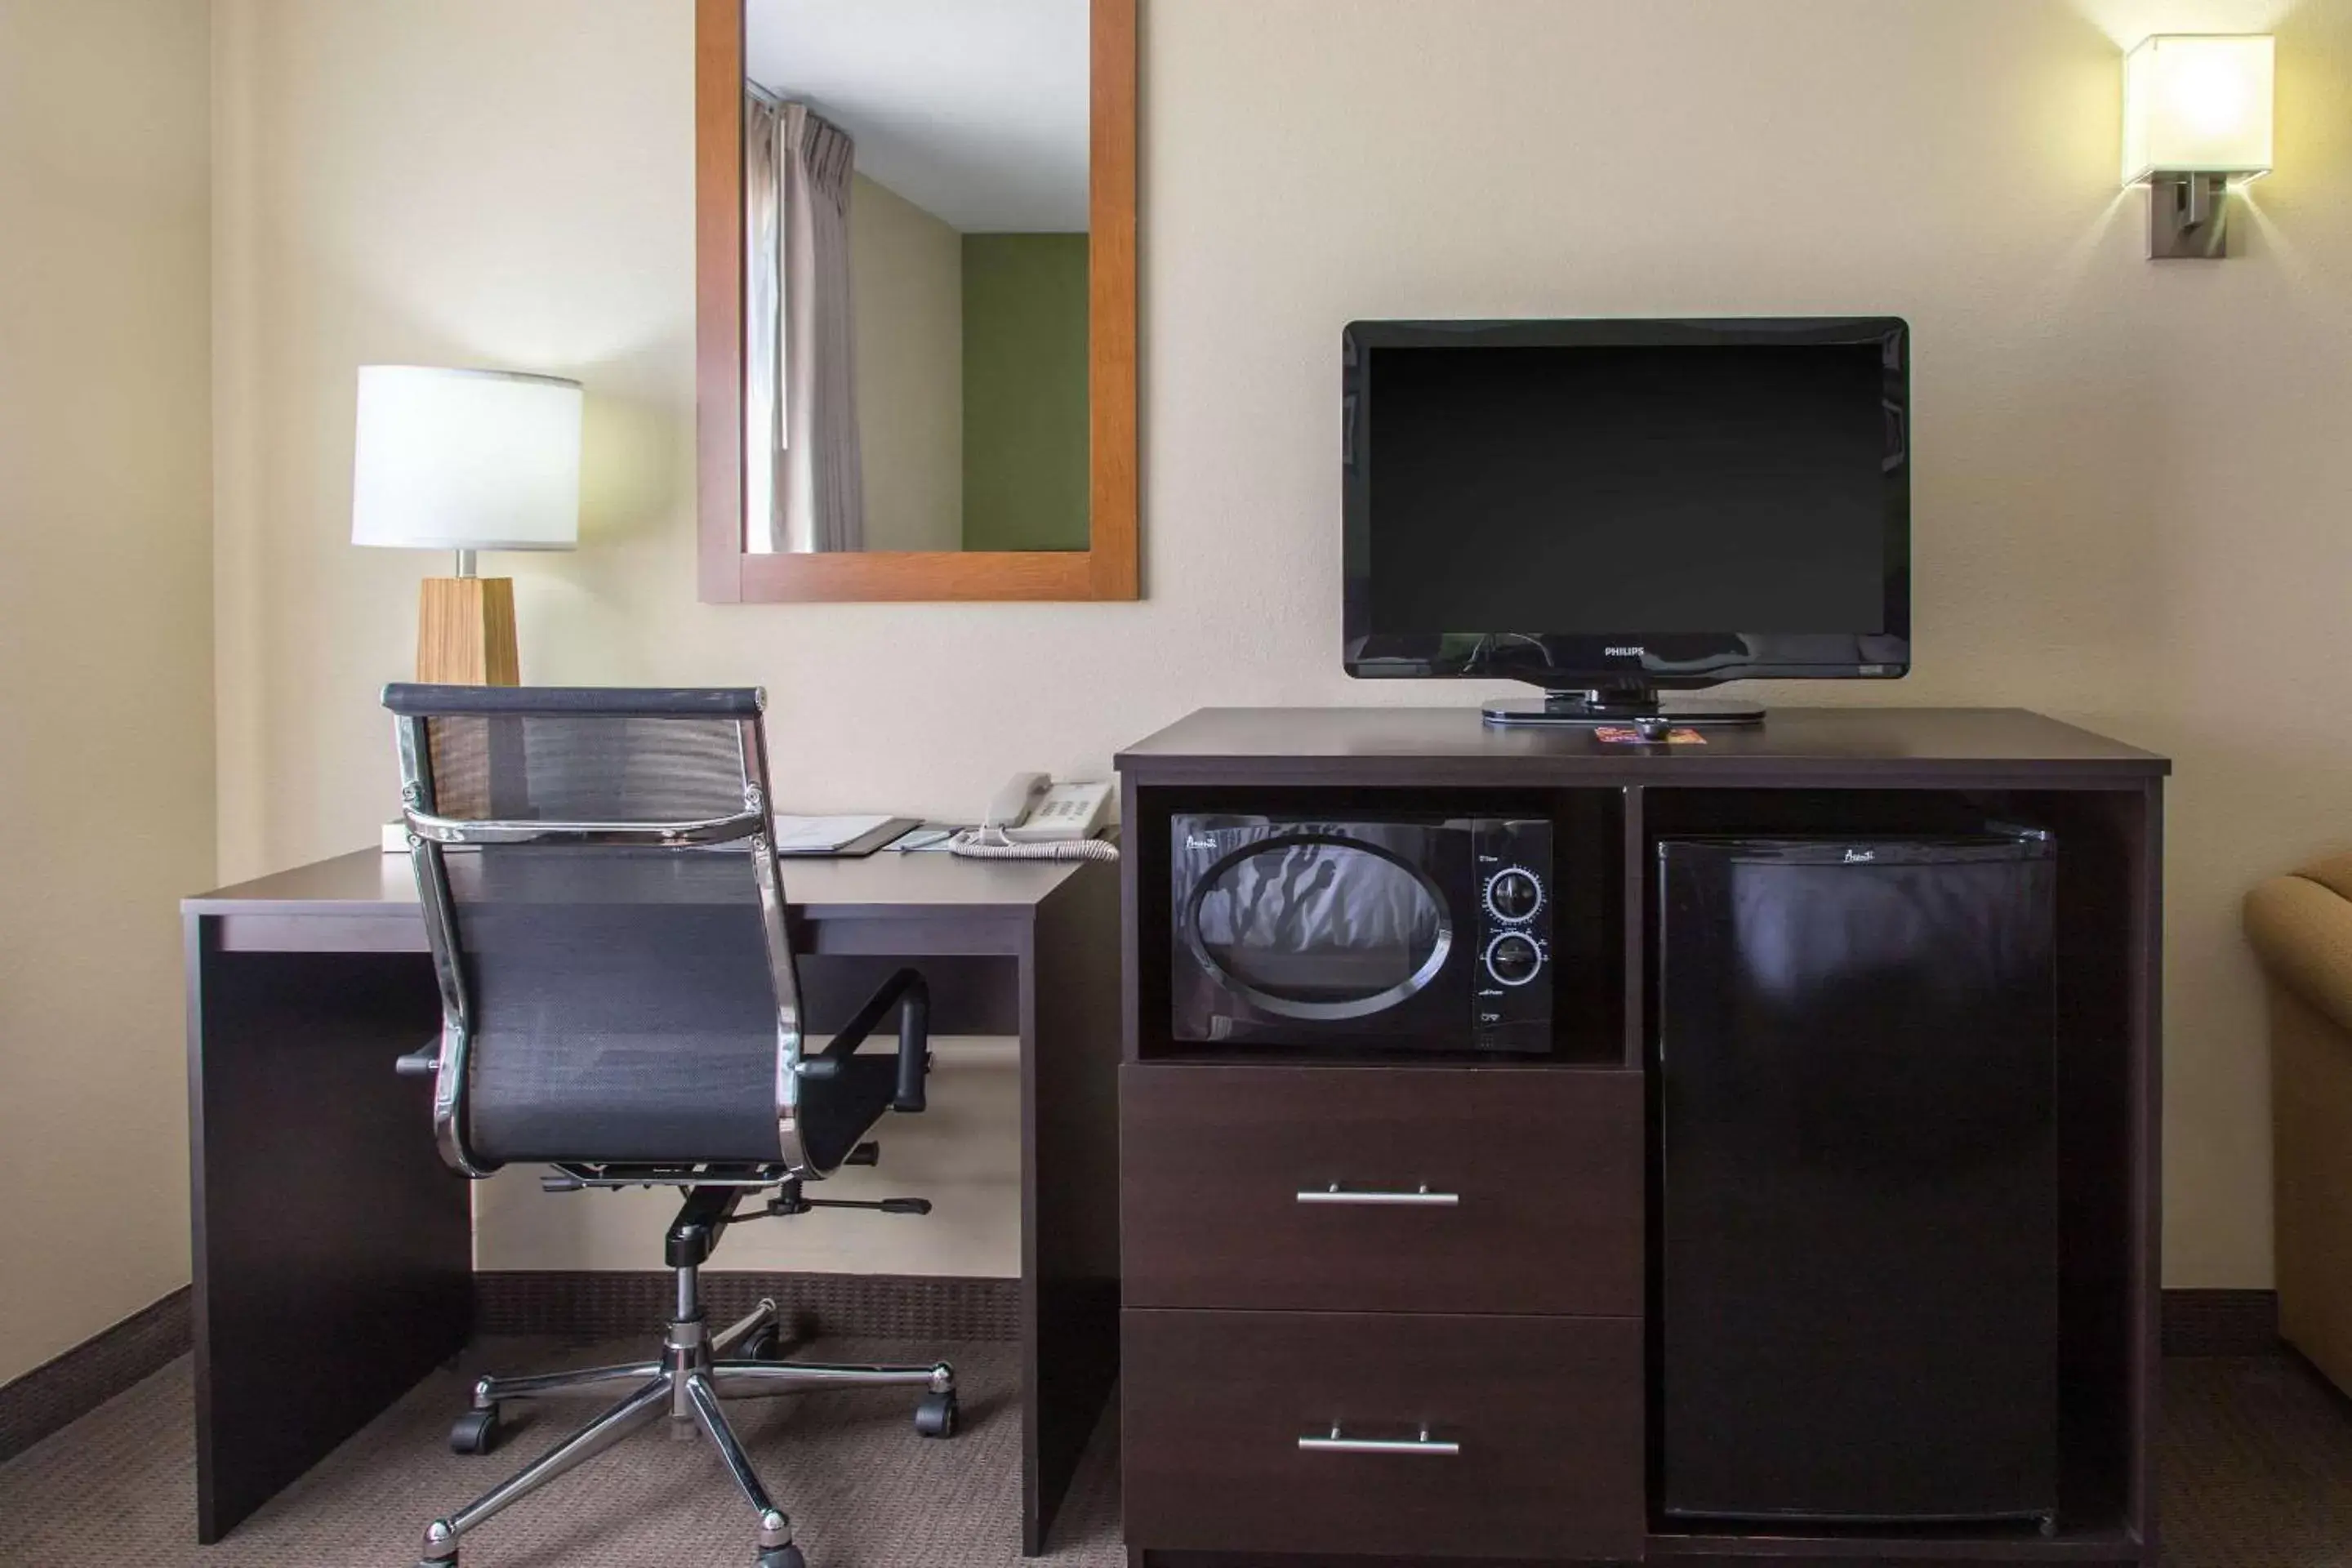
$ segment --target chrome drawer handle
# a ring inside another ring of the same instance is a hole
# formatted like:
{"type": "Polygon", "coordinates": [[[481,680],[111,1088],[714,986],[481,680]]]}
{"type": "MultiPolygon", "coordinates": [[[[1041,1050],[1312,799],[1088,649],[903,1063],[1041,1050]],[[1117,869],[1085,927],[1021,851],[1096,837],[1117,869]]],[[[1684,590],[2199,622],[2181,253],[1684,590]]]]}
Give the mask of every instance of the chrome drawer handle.
{"type": "Polygon", "coordinates": [[[1333,1422],[1327,1435],[1307,1435],[1297,1437],[1297,1447],[1301,1451],[1361,1454],[1397,1454],[1444,1457],[1457,1457],[1461,1451],[1459,1442],[1432,1438],[1429,1426],[1422,1426],[1416,1437],[1386,1439],[1345,1436],[1340,1426],[1333,1422]]]}
{"type": "Polygon", "coordinates": [[[1425,1183],[1413,1191],[1390,1190],[1344,1190],[1335,1183],[1323,1189],[1301,1189],[1296,1194],[1296,1201],[1302,1205],[1328,1205],[1446,1207],[1459,1206],[1460,1197],[1456,1193],[1433,1191],[1425,1183]]]}

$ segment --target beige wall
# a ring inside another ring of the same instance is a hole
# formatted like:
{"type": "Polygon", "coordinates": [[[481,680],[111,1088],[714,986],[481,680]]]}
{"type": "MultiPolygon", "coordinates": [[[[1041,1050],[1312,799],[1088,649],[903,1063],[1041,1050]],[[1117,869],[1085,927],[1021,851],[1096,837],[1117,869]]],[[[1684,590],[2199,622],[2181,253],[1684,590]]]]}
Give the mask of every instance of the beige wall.
{"type": "Polygon", "coordinates": [[[209,885],[214,866],[208,471],[205,9],[189,0],[0,0],[0,1191],[1,1383],[161,1298],[187,1279],[185,1103],[178,897],[209,885]]]}
{"type": "Polygon", "coordinates": [[[1117,746],[1204,702],[1473,702],[1481,691],[1349,685],[1338,671],[1336,335],[1355,316],[1896,310],[1917,329],[1916,675],[1906,686],[1768,690],[1772,700],[2029,704],[2172,753],[2167,1279],[2179,1287],[2268,1281],[2264,1081],[2257,998],[2233,904],[2252,880],[2352,836],[2352,663],[2340,656],[2352,552],[2340,478],[2352,370],[2352,0],[1157,0],[1146,7],[1142,247],[1146,585],[1141,605],[702,607],[693,596],[690,7],[684,0],[603,0],[589,22],[572,0],[223,0],[219,201],[221,767],[223,870],[241,874],[362,844],[391,806],[389,742],[372,689],[407,665],[415,563],[345,545],[352,366],[373,358],[519,364],[580,375],[591,389],[589,500],[580,554],[518,563],[528,679],[764,682],[772,688],[780,788],[791,805],[967,812],[1013,767],[1099,774],[1117,746]],[[2142,258],[2142,195],[2116,191],[2119,47],[2147,31],[2273,26],[2280,32],[2279,165],[2232,261],[2152,266],[2142,258]]]}
{"type": "Polygon", "coordinates": [[[857,406],[865,495],[866,547],[871,550],[950,551],[961,548],[962,531],[962,236],[943,221],[861,174],[854,178],[851,205],[851,256],[857,406]]]}

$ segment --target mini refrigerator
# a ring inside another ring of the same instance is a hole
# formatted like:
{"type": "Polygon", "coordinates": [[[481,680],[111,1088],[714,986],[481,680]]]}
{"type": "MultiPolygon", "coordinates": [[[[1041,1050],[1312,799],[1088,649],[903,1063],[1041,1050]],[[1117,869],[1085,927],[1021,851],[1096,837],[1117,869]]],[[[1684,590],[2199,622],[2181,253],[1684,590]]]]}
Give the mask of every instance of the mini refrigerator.
{"type": "Polygon", "coordinates": [[[1661,1507],[1669,1519],[1904,1524],[2056,1518],[2058,1218],[2055,1106],[2055,846],[2045,834],[2020,831],[1941,838],[1667,838],[1657,843],[1655,1006],[1658,1461],[1661,1507]]]}

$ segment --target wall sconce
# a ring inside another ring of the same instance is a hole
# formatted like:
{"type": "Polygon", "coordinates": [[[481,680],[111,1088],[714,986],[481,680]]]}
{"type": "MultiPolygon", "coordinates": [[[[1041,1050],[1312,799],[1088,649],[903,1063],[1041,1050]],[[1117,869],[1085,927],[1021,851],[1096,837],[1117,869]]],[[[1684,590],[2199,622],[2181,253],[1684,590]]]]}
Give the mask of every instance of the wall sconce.
{"type": "Polygon", "coordinates": [[[2149,257],[2156,258],[2219,258],[2227,255],[2227,216],[2231,182],[2254,178],[2273,168],[2273,37],[2267,36],[2158,35],[2147,37],[2126,58],[2124,104],[2123,176],[2126,185],[2146,183],[2149,189],[2149,257]]]}

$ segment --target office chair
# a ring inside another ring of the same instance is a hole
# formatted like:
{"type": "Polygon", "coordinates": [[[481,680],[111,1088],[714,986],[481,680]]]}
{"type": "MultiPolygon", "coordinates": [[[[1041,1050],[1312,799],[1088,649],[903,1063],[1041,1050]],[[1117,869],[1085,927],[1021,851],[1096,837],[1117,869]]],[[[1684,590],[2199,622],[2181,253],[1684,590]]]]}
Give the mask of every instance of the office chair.
{"type": "Polygon", "coordinates": [[[501,1403],[605,1384],[635,1384],[622,1402],[472,1503],[431,1522],[419,1568],[454,1568],[461,1538],[511,1504],[660,1416],[699,1425],[755,1511],[757,1568],[806,1568],[787,1514],[774,1504],[726,1420],[723,1399],[848,1385],[922,1386],[915,1426],[925,1436],[951,1436],[958,1412],[950,1365],[846,1366],[777,1360],[780,1331],[773,1300],[714,1332],[698,1303],[698,1269],[730,1224],[833,1206],[928,1213],[920,1199],[828,1203],[803,1191],[844,1164],[874,1162],[866,1133],[884,1112],[924,1110],[929,997],[919,973],[899,969],[821,1051],[805,1048],[793,950],[776,859],[759,690],[480,688],[397,684],[383,701],[395,716],[408,840],[443,1004],[442,1033],[398,1068],[434,1079],[432,1126],[445,1161],[471,1178],[518,1162],[553,1167],[544,1184],[556,1191],[655,1184],[685,1189],[665,1247],[676,1298],[658,1360],[531,1376],[481,1378],[450,1439],[460,1452],[487,1452],[497,1437],[501,1403]],[[857,1049],[894,1008],[899,1030],[895,1059],[857,1049]]]}

